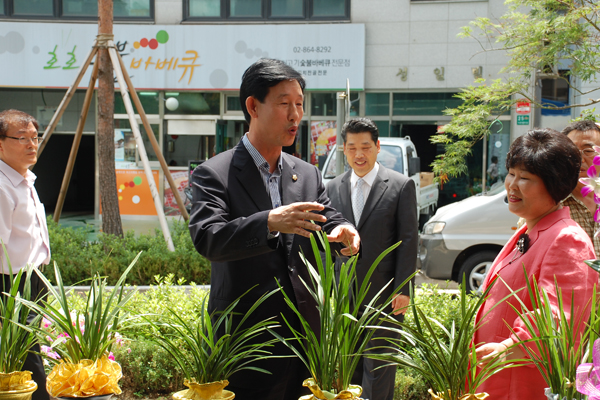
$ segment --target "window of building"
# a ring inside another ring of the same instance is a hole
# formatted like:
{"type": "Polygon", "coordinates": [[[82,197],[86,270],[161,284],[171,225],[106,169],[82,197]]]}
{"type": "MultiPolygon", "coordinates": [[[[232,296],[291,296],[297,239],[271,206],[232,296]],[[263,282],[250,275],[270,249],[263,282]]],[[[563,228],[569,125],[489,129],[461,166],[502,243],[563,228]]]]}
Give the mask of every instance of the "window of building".
{"type": "MultiPolygon", "coordinates": [[[[25,17],[29,18],[52,19],[60,18],[69,19],[97,19],[98,15],[98,2],[95,0],[0,0],[0,15],[4,15],[10,17],[20,18],[25,17]]],[[[114,0],[113,7],[114,20],[153,20],[154,16],[154,4],[153,0],[114,0]]]]}
{"type": "Polygon", "coordinates": [[[337,111],[337,101],[335,92],[331,93],[326,93],[319,92],[315,93],[311,93],[311,114],[314,116],[335,116],[337,111]]]}
{"type": "Polygon", "coordinates": [[[226,19],[237,20],[350,20],[350,0],[185,0],[184,5],[184,14],[186,19],[199,20],[222,20],[226,19]]]}
{"type": "Polygon", "coordinates": [[[200,115],[220,115],[220,93],[212,92],[208,93],[194,92],[179,92],[176,97],[179,103],[177,109],[173,110],[164,109],[166,114],[200,115]]]}
{"type": "MultiPolygon", "coordinates": [[[[159,96],[158,92],[153,92],[139,91],[137,93],[145,113],[146,114],[158,114],[159,112],[158,108],[159,100],[159,96]]],[[[119,91],[115,91],[114,114],[126,114],[127,112],[124,104],[122,95],[119,91]]],[[[132,101],[132,105],[135,113],[138,114],[138,111],[132,101]]]]}
{"type": "Polygon", "coordinates": [[[455,93],[393,93],[393,115],[442,115],[444,110],[448,108],[455,108],[461,104],[461,100],[455,97],[455,93]]]}
{"type": "Polygon", "coordinates": [[[390,97],[389,93],[366,93],[365,110],[365,115],[370,116],[389,115],[390,111],[389,109],[390,101],[390,97]]]}
{"type": "Polygon", "coordinates": [[[232,96],[228,95],[226,98],[226,112],[237,111],[242,111],[242,109],[239,96],[232,96]]]}

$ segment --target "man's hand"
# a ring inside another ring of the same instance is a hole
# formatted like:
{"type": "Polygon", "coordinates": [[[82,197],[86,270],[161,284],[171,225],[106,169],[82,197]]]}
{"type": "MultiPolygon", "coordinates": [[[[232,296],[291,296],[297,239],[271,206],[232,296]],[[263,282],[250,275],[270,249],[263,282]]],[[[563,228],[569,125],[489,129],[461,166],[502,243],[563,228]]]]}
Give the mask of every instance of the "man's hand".
{"type": "Polygon", "coordinates": [[[279,207],[270,211],[268,217],[268,228],[270,232],[277,231],[283,233],[291,233],[300,235],[309,238],[312,231],[320,231],[321,227],[309,221],[320,222],[326,222],[326,217],[320,214],[309,212],[312,211],[320,211],[324,209],[324,206],[315,202],[300,202],[284,206],[279,207]]]}
{"type": "Polygon", "coordinates": [[[355,255],[358,253],[360,246],[360,239],[359,235],[357,231],[353,226],[349,225],[340,225],[335,228],[332,231],[327,237],[330,242],[338,242],[343,244],[347,246],[341,250],[341,254],[345,256],[350,256],[355,255]]]}
{"type": "Polygon", "coordinates": [[[480,346],[475,350],[477,362],[477,365],[484,366],[494,359],[499,356],[501,360],[505,360],[507,355],[507,345],[502,342],[498,343],[494,342],[489,342],[491,343],[486,343],[480,346]]]}
{"type": "Polygon", "coordinates": [[[405,314],[410,303],[410,297],[405,295],[399,294],[398,294],[393,298],[392,303],[393,314],[396,315],[401,314],[405,314]]]}

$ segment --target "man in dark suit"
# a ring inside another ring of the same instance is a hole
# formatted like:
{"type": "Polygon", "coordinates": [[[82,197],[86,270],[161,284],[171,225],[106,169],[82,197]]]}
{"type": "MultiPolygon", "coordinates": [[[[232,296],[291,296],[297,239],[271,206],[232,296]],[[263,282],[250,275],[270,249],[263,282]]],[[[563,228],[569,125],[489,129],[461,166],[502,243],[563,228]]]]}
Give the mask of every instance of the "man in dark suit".
{"type": "MultiPolygon", "coordinates": [[[[344,143],[344,153],[351,169],[328,183],[327,190],[332,206],[338,210],[357,227],[362,241],[362,257],[357,264],[357,279],[361,285],[367,271],[378,256],[389,247],[402,240],[401,245],[383,259],[371,277],[370,288],[363,305],[368,303],[382,287],[394,279],[381,296],[382,300],[388,298],[397,287],[415,271],[418,244],[418,228],[415,184],[411,179],[378,163],[377,158],[380,148],[378,129],[370,119],[359,118],[348,121],[342,128],[342,136],[344,143]]],[[[396,367],[375,368],[386,363],[363,358],[356,371],[352,382],[363,387],[363,398],[373,400],[393,400],[396,367]]],[[[409,303],[409,286],[405,285],[393,299],[392,308],[384,311],[402,315],[409,303]]],[[[391,336],[390,331],[378,330],[374,336],[391,336]]],[[[372,340],[369,347],[388,344],[381,341],[372,340]]]]}
{"type": "MultiPolygon", "coordinates": [[[[241,295],[254,287],[241,301],[235,311],[244,313],[261,295],[277,288],[277,281],[313,326],[318,328],[318,315],[313,300],[301,280],[310,282],[308,271],[299,254],[301,250],[314,264],[314,258],[309,239],[311,231],[329,231],[329,240],[351,245],[340,251],[346,255],[359,251],[360,242],[356,229],[331,207],[319,171],[308,163],[282,152],[282,147],[293,144],[303,113],[303,93],[305,82],[299,73],[279,60],[261,59],[248,68],[243,76],[240,91],[241,106],[250,129],[237,146],[208,160],[195,170],[192,177],[193,203],[189,226],[194,244],[199,253],[211,261],[211,287],[208,309],[211,313],[222,311],[241,295]]],[[[296,357],[261,360],[253,365],[270,371],[272,375],[251,371],[241,371],[231,376],[229,389],[241,400],[297,400],[302,392],[302,381],[310,376],[308,371],[296,357]]],[[[248,325],[273,316],[284,326],[283,316],[299,330],[300,324],[279,293],[272,296],[253,313],[248,325]]],[[[280,343],[269,349],[274,355],[291,355],[290,349],[280,343]]],[[[291,337],[289,330],[283,326],[277,331],[284,337],[291,337]]],[[[270,339],[266,334],[256,339],[260,342],[270,339]]]]}

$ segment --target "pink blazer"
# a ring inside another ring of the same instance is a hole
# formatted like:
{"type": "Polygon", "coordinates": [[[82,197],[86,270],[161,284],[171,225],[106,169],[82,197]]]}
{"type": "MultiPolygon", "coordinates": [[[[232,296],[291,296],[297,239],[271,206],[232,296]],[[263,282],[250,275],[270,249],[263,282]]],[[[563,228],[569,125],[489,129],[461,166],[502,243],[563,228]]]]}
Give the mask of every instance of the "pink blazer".
{"type": "MultiPolygon", "coordinates": [[[[524,264],[530,282],[535,278],[539,286],[547,291],[552,307],[558,306],[553,282],[555,277],[561,290],[565,309],[569,311],[571,303],[571,294],[575,291],[574,308],[577,319],[584,313],[584,322],[589,316],[589,304],[594,284],[598,283],[598,274],[584,263],[584,260],[595,259],[594,249],[589,237],[578,224],[571,219],[568,206],[546,216],[536,224],[530,234],[530,248],[522,255],[516,257],[510,264],[519,235],[527,230],[526,225],[519,229],[502,250],[494,262],[484,282],[485,288],[498,274],[513,291],[525,287],[518,295],[531,311],[531,306],[523,269],[524,264]]],[[[478,392],[488,392],[492,400],[515,399],[546,399],[543,389],[547,386],[537,368],[532,365],[506,369],[492,376],[479,387],[478,392]]],[[[485,342],[500,342],[511,336],[517,341],[505,323],[509,323],[522,340],[529,337],[521,321],[509,305],[513,304],[519,308],[518,301],[510,297],[486,315],[483,326],[474,334],[474,343],[479,345],[485,342]]],[[[502,281],[497,280],[475,318],[478,324],[492,306],[508,295],[510,291],[502,281]]]]}

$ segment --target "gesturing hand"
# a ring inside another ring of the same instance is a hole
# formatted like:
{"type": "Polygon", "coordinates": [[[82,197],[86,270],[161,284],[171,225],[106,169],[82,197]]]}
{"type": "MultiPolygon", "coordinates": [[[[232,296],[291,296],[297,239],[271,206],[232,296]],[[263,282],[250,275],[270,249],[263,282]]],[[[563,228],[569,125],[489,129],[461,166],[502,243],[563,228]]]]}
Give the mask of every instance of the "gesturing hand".
{"type": "Polygon", "coordinates": [[[322,227],[311,222],[325,222],[327,217],[310,211],[320,211],[324,209],[324,206],[315,202],[300,202],[284,206],[279,207],[270,211],[268,217],[268,227],[270,231],[277,231],[283,233],[291,233],[300,235],[306,237],[310,237],[311,231],[320,231],[322,227]]]}
{"type": "Polygon", "coordinates": [[[355,255],[358,253],[360,246],[360,238],[358,233],[354,227],[350,225],[339,225],[331,231],[331,232],[327,237],[330,242],[338,242],[343,244],[347,246],[341,250],[341,254],[345,256],[350,256],[355,255]]]}

